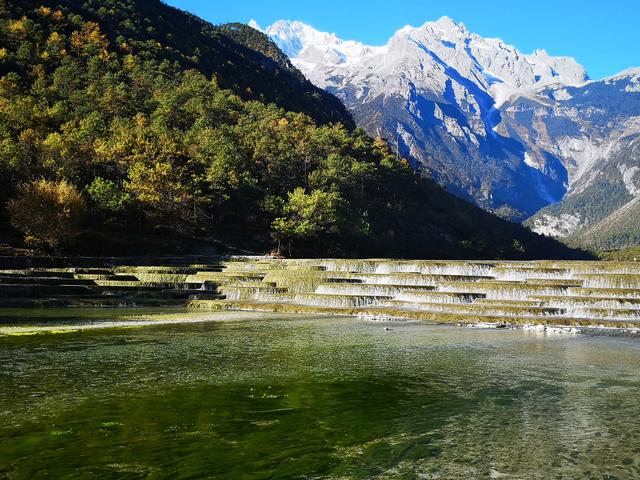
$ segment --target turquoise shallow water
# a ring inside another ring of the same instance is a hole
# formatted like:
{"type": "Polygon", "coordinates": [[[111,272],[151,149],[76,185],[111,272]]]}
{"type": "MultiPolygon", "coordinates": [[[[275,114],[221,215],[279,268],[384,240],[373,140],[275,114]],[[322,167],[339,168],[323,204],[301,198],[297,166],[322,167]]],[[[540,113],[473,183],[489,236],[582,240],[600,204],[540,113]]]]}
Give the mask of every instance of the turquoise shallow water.
{"type": "MultiPolygon", "coordinates": [[[[149,326],[142,328],[91,330],[60,334],[0,337],[0,479],[78,478],[151,479],[232,478],[410,478],[613,479],[640,478],[640,342],[634,339],[575,336],[548,336],[520,331],[478,330],[410,323],[374,323],[347,318],[279,317],[268,319],[149,326]]],[[[104,316],[87,312],[91,322],[104,316]]]]}

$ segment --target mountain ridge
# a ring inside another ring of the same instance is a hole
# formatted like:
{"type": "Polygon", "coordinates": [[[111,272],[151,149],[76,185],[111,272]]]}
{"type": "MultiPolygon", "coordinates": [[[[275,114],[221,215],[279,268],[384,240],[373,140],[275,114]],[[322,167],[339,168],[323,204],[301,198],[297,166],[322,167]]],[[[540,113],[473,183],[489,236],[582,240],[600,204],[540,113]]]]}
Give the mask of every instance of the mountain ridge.
{"type": "Polygon", "coordinates": [[[291,60],[315,84],[337,95],[349,106],[359,123],[371,128],[369,103],[383,104],[384,115],[376,133],[399,144],[399,148],[412,159],[415,167],[423,170],[454,193],[492,211],[514,210],[513,218],[523,219],[563,196],[563,179],[551,162],[525,163],[525,148],[497,131],[501,118],[493,92],[530,92],[535,88],[557,83],[561,71],[565,84],[576,85],[588,79],[586,72],[571,59],[553,59],[553,67],[543,63],[550,58],[539,51],[527,58],[498,39],[484,39],[467,31],[464,26],[445,17],[435,22],[428,22],[419,27],[407,26],[397,31],[383,47],[373,47],[350,41],[344,42],[333,35],[319,32],[298,22],[278,22],[264,31],[286,51],[299,54],[291,60]],[[455,164],[452,159],[466,159],[466,165],[455,164]],[[493,56],[486,54],[487,48],[498,53],[493,56]],[[550,164],[550,174],[541,174],[546,168],[550,164]],[[315,42],[325,42],[321,49],[315,42]],[[460,167],[467,172],[460,176],[460,167]]]}
{"type": "Polygon", "coordinates": [[[635,122],[640,113],[634,92],[640,91],[635,78],[640,69],[629,69],[601,80],[591,80],[584,69],[572,57],[552,57],[543,49],[526,55],[499,39],[485,39],[468,31],[464,25],[444,17],[418,27],[406,26],[399,30],[382,46],[368,46],[356,41],[343,41],[335,35],[318,31],[300,22],[280,21],[263,30],[291,56],[292,62],[315,84],[337,95],[350,108],[358,123],[370,133],[385,137],[411,159],[414,167],[431,176],[454,193],[486,209],[522,221],[548,206],[563,201],[613,146],[615,139],[631,135],[638,130],[635,122]],[[615,91],[607,86],[626,81],[615,91]]]}

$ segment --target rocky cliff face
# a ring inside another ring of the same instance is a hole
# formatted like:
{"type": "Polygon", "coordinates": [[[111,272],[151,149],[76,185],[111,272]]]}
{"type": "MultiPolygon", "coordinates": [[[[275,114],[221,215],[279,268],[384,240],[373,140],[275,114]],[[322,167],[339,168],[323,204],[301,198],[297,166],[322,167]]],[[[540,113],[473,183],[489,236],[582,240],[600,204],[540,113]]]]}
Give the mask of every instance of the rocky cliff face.
{"type": "Polygon", "coordinates": [[[640,192],[640,70],[630,70],[619,75],[576,88],[547,88],[539,93],[555,101],[552,108],[545,108],[538,104],[523,105],[516,101],[507,108],[509,128],[534,136],[526,140],[541,150],[550,151],[562,158],[569,177],[568,190],[563,200],[542,210],[527,222],[536,231],[554,236],[570,236],[579,243],[600,248],[624,246],[634,242],[622,239],[602,242],[593,238],[585,243],[580,237],[603,220],[634,200],[640,192]]]}

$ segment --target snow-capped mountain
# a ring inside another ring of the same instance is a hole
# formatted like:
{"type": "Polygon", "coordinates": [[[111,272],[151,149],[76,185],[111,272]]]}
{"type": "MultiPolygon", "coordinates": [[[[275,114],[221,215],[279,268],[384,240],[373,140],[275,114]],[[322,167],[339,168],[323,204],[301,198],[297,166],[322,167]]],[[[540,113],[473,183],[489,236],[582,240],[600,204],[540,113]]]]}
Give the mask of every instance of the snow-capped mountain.
{"type": "MultiPolygon", "coordinates": [[[[591,82],[584,69],[572,58],[551,56],[542,49],[526,55],[499,39],[484,38],[469,32],[464,25],[444,17],[417,27],[405,27],[396,32],[384,46],[370,46],[354,41],[345,41],[330,33],[321,32],[300,22],[279,21],[264,30],[313,83],[339,96],[354,114],[357,123],[371,133],[388,139],[418,167],[459,195],[473,200],[483,207],[517,219],[524,219],[570,195],[586,182],[595,165],[600,164],[622,139],[639,131],[640,88],[635,79],[638,72],[633,70],[599,82],[591,82]]],[[[556,234],[571,233],[584,226],[585,219],[570,222],[566,229],[541,226],[540,231],[556,234]]]]}
{"type": "Polygon", "coordinates": [[[544,50],[539,50],[530,55],[524,55],[514,48],[498,39],[486,39],[467,31],[464,25],[455,22],[446,16],[435,22],[428,22],[417,28],[407,26],[398,31],[384,46],[378,47],[367,46],[359,42],[341,40],[334,34],[320,32],[309,26],[297,21],[279,21],[264,30],[305,74],[309,74],[320,84],[331,85],[329,72],[357,73],[353,71],[373,66],[376,74],[383,75],[398,73],[398,68],[410,66],[426,55],[429,63],[433,62],[455,68],[460,74],[484,87],[503,95],[513,88],[526,90],[556,83],[573,86],[583,84],[588,78],[583,67],[571,58],[549,56],[544,50]],[[512,87],[505,90],[500,85],[512,87]]]}

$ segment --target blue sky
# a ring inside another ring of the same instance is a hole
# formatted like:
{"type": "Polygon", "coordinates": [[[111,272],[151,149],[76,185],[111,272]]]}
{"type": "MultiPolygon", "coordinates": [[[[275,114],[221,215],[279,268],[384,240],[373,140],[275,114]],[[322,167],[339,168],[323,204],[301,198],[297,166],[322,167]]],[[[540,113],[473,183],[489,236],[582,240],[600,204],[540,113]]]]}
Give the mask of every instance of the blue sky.
{"type": "Polygon", "coordinates": [[[572,56],[585,66],[590,76],[597,79],[617,73],[627,68],[640,66],[640,0],[539,0],[529,1],[507,0],[385,0],[272,0],[268,1],[252,0],[164,0],[169,4],[191,12],[213,23],[223,23],[233,21],[246,22],[253,18],[263,27],[279,19],[301,20],[323,31],[335,32],[340,38],[357,40],[374,45],[383,44],[398,29],[408,24],[416,26],[445,15],[462,22],[473,32],[490,37],[499,37],[527,54],[538,48],[545,48],[550,54],[572,56]]]}

